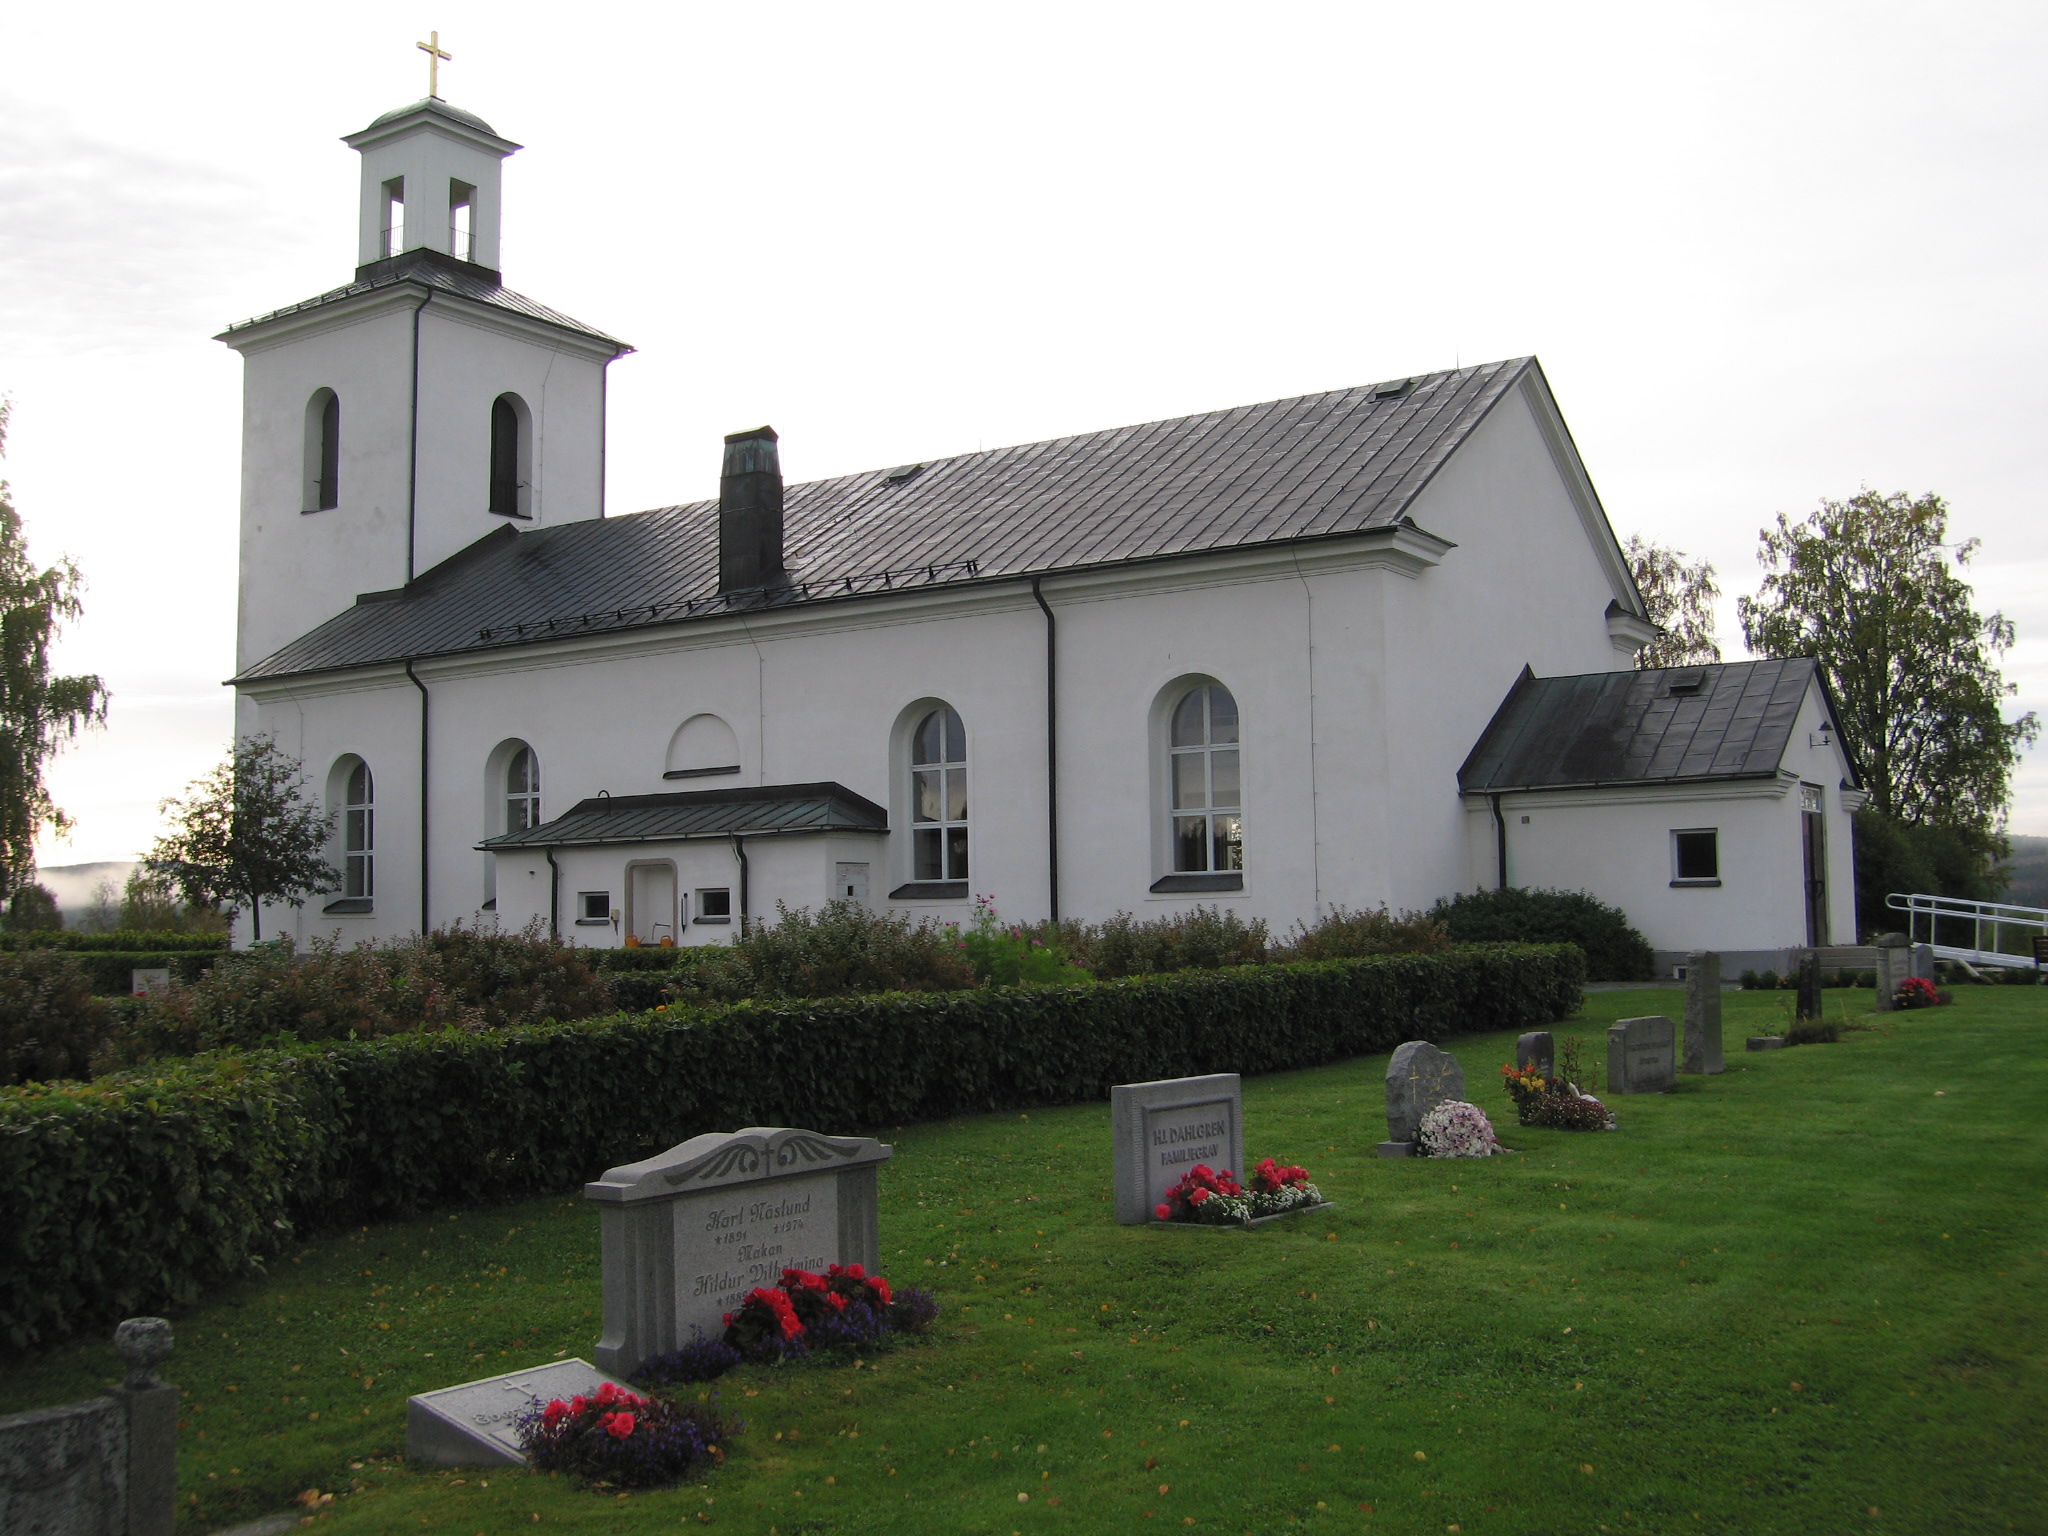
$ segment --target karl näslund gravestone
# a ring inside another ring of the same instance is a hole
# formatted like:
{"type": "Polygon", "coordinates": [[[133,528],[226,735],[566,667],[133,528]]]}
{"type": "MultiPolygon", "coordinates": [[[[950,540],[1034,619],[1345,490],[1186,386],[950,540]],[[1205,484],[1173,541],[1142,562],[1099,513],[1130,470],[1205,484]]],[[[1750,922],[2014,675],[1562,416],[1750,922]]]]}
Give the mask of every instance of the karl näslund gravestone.
{"type": "Polygon", "coordinates": [[[1465,1098],[1464,1073],[1454,1057],[1425,1041],[1410,1041],[1396,1048],[1386,1074],[1386,1110],[1389,1138],[1376,1149],[1382,1157],[1411,1156],[1421,1120],[1437,1104],[1465,1098]]]}
{"type": "Polygon", "coordinates": [[[645,1360],[678,1349],[693,1338],[693,1327],[714,1338],[750,1290],[775,1284],[786,1267],[822,1272],[830,1263],[879,1265],[877,1168],[894,1150],[870,1138],[829,1136],[801,1129],[752,1127],[733,1133],[700,1135],[645,1161],[612,1169],[584,1191],[602,1209],[603,1333],[594,1353],[597,1366],[627,1377],[645,1360]]]}
{"type": "Polygon", "coordinates": [[[1116,1219],[1119,1224],[1141,1224],[1155,1219],[1155,1209],[1182,1177],[1198,1164],[1244,1176],[1240,1075],[1218,1074],[1111,1087],[1116,1219]]]}
{"type": "Polygon", "coordinates": [[[1608,1030],[1607,1082],[1610,1093],[1627,1094],[1670,1091],[1675,1085],[1675,1026],[1667,1016],[1647,1016],[1619,1021],[1608,1030]]]}

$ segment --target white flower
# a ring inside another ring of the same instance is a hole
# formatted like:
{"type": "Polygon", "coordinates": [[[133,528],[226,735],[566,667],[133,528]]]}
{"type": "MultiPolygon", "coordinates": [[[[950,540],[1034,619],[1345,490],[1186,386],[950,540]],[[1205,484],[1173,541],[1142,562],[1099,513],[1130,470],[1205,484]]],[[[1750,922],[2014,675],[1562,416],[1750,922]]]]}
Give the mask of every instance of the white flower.
{"type": "Polygon", "coordinates": [[[1418,1128],[1418,1140],[1423,1150],[1433,1157],[1484,1157],[1502,1150],[1485,1113],[1475,1105],[1461,1101],[1444,1101],[1425,1113],[1418,1128]]]}

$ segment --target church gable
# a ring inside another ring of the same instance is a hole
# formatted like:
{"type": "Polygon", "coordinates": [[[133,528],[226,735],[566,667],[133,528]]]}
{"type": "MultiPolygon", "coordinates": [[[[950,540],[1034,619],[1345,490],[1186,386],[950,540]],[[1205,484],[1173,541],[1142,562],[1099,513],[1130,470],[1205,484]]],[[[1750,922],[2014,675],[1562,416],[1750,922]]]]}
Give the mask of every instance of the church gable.
{"type": "Polygon", "coordinates": [[[247,681],[686,620],[744,606],[844,599],[914,585],[988,581],[1352,535],[1401,526],[1417,496],[1534,364],[1517,360],[789,486],[784,501],[787,582],[767,593],[719,594],[717,503],[702,502],[524,533],[375,604],[361,603],[244,672],[247,681]]]}

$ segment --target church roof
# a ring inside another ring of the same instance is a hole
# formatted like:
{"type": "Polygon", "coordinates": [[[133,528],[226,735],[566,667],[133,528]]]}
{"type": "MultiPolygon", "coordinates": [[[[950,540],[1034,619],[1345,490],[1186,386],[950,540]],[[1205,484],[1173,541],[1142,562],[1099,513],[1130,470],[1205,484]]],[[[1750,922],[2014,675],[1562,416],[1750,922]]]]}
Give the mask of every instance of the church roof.
{"type": "Polygon", "coordinates": [[[395,122],[420,112],[427,112],[443,116],[493,137],[500,137],[488,123],[472,112],[456,107],[436,96],[431,96],[382,114],[371,122],[364,132],[395,122]]]}
{"type": "Polygon", "coordinates": [[[587,798],[550,822],[488,839],[477,846],[495,850],[720,838],[731,836],[840,832],[887,832],[887,816],[882,807],[835,782],[587,798]]]}
{"type": "Polygon", "coordinates": [[[310,312],[364,295],[403,284],[420,285],[504,310],[610,344],[621,353],[632,351],[631,347],[601,331],[503,286],[494,271],[429,249],[414,249],[358,269],[357,280],[312,298],[231,325],[215,339],[224,341],[276,320],[310,312]]]}
{"type": "Polygon", "coordinates": [[[1795,658],[1537,679],[1525,669],[1459,772],[1460,791],[1474,793],[1776,777],[1804,698],[1820,676],[1811,658],[1795,658]]]}
{"type": "MultiPolygon", "coordinates": [[[[1541,370],[1530,357],[793,485],[785,493],[785,541],[791,585],[765,599],[772,605],[850,601],[903,586],[983,582],[1348,535],[1399,524],[1430,479],[1524,375],[1541,370]]],[[[763,602],[761,594],[718,595],[717,502],[699,502],[485,538],[400,590],[366,599],[246,670],[247,681],[523,644],[580,634],[684,622],[763,602]]]]}

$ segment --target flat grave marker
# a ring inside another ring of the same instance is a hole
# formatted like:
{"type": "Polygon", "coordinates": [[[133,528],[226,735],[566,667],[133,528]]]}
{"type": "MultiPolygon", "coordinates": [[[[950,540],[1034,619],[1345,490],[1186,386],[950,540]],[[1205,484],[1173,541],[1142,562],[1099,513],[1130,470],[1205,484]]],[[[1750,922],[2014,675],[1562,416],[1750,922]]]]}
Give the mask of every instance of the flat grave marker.
{"type": "Polygon", "coordinates": [[[1240,1075],[1229,1073],[1112,1086],[1111,1104],[1116,1222],[1127,1225],[1155,1221],[1155,1208],[1192,1168],[1201,1164],[1245,1178],[1240,1075]]]}
{"type": "Polygon", "coordinates": [[[526,1462],[513,1423],[534,1401],[594,1394],[605,1380],[622,1388],[626,1385],[579,1358],[550,1362],[529,1371],[515,1371],[412,1396],[407,1401],[407,1459],[411,1462],[453,1467],[525,1466],[526,1462]]]}

